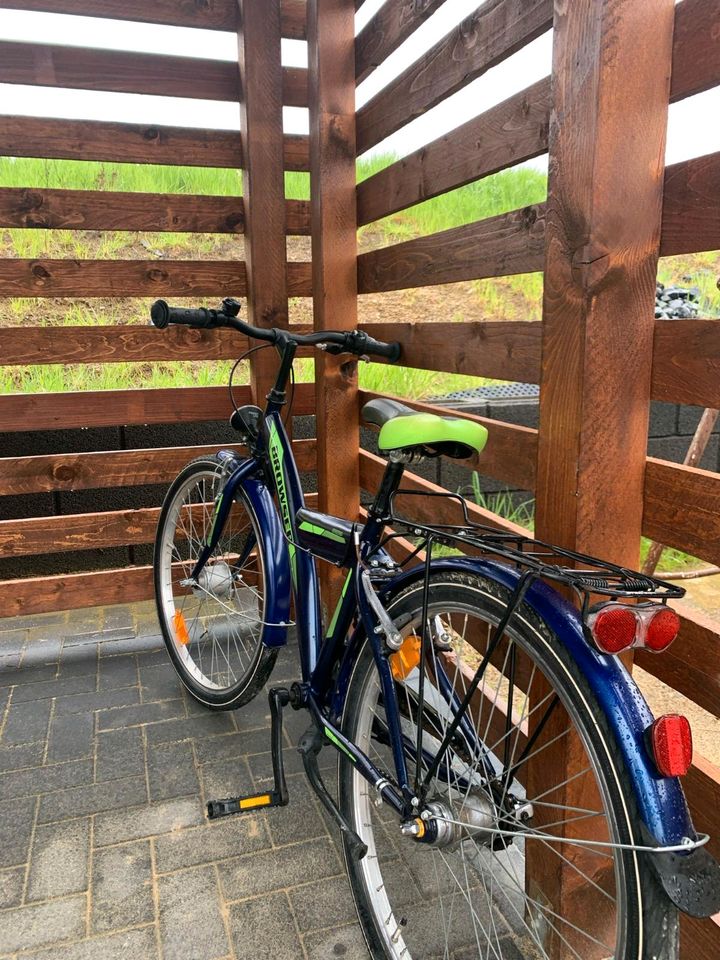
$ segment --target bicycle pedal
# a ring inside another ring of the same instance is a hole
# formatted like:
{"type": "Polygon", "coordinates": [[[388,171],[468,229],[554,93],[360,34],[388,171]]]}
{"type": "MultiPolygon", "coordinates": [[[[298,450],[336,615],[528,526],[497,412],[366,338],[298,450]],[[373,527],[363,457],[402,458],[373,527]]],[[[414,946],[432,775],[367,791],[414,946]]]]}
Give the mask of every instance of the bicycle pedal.
{"type": "Polygon", "coordinates": [[[283,806],[288,805],[289,799],[286,791],[284,795],[277,791],[273,791],[211,801],[207,802],[207,817],[211,820],[264,808],[283,806]]]}

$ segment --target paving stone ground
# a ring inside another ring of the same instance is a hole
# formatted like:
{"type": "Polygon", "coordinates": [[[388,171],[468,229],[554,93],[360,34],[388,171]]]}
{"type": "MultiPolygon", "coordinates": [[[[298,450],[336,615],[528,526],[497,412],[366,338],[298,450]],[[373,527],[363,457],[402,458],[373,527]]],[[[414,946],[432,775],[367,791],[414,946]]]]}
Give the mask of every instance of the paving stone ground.
{"type": "MultiPolygon", "coordinates": [[[[266,788],[271,781],[268,699],[260,697],[236,713],[209,713],[186,697],[167,659],[150,605],[133,605],[0,621],[0,959],[5,960],[228,960],[363,958],[367,956],[354,915],[336,834],[309,791],[293,745],[305,725],[299,715],[290,716],[286,731],[290,807],[208,824],[203,809],[208,799],[266,788]]],[[[284,648],[273,675],[273,682],[298,678],[295,649],[284,648]]]]}

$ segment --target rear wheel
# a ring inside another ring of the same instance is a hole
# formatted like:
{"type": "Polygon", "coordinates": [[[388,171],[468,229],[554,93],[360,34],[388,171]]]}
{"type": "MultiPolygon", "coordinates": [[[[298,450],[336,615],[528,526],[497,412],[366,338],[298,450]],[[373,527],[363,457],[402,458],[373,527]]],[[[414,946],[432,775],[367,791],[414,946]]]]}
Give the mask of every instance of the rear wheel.
{"type": "MultiPolygon", "coordinates": [[[[455,735],[446,759],[432,779],[426,799],[436,814],[424,823],[438,834],[431,844],[401,834],[397,816],[385,805],[378,807],[371,787],[345,758],[341,756],[339,792],[342,810],[369,850],[359,863],[346,852],[347,869],[360,920],[371,956],[396,960],[489,958],[527,960],[677,960],[677,913],[659,887],[649,865],[637,853],[611,846],[641,842],[633,790],[615,740],[589,687],[558,640],[530,609],[523,606],[489,664],[466,717],[472,727],[455,735]],[[569,768],[557,773],[548,759],[564,745],[569,768]],[[487,746],[484,751],[473,750],[474,737],[487,746]]],[[[478,576],[452,572],[432,576],[428,628],[433,642],[426,667],[423,715],[423,768],[428,768],[487,649],[508,600],[505,588],[478,576]],[[448,680],[456,701],[449,695],[442,679],[448,680]]],[[[351,675],[342,730],[393,780],[393,765],[377,671],[367,646],[351,675]]],[[[396,681],[411,782],[415,772],[419,677],[419,667],[397,671],[396,681]]],[[[421,636],[422,582],[407,587],[390,605],[391,614],[409,640],[421,636]]]]}
{"type": "Polygon", "coordinates": [[[186,466],[170,487],[161,511],[155,545],[154,562],[155,595],[161,630],[171,659],[183,683],[195,699],[212,709],[234,709],[249,701],[258,693],[271,673],[278,651],[263,645],[265,610],[265,576],[258,521],[249,502],[240,490],[221,535],[196,584],[186,585],[212,527],[214,503],[226,480],[221,459],[213,456],[197,459],[186,466]]]}

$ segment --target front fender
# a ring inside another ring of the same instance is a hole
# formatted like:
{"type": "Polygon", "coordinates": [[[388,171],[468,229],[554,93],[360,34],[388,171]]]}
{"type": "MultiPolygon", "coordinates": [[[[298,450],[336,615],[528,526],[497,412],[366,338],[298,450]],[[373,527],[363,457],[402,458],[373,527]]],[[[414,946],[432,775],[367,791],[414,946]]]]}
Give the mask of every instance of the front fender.
{"type": "Polygon", "coordinates": [[[230,496],[236,495],[239,487],[257,521],[262,540],[258,547],[262,551],[265,597],[265,627],[263,633],[263,643],[269,647],[278,647],[287,644],[287,626],[290,616],[291,577],[288,547],[275,504],[265,483],[253,476],[257,465],[252,459],[241,461],[228,480],[227,489],[230,496]]]}
{"type": "MultiPolygon", "coordinates": [[[[641,816],[651,835],[660,846],[679,844],[686,837],[696,836],[679,779],[660,777],[647,752],[644,740],[645,732],[654,719],[649,707],[633,679],[619,660],[602,654],[589,646],[584,637],[582,623],[577,609],[547,584],[537,580],[529,588],[523,601],[543,620],[576,662],[586,678],[613,731],[633,784],[641,816]]],[[[453,558],[433,562],[434,571],[455,571],[478,574],[512,590],[521,576],[521,571],[496,563],[474,558],[453,558]]],[[[385,604],[413,582],[423,577],[424,567],[420,565],[404,572],[383,586],[381,597],[385,604]]]]}

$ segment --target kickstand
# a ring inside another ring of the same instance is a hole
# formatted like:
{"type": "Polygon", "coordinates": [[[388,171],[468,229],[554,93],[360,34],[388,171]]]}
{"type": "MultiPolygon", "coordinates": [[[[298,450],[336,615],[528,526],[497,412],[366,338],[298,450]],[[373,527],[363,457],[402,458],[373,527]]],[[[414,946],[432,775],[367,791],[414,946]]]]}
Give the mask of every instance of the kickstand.
{"type": "Polygon", "coordinates": [[[298,750],[301,755],[306,774],[312,788],[345,837],[353,858],[359,861],[367,854],[367,846],[350,826],[326,788],[319,771],[318,764],[318,756],[326,741],[314,721],[302,737],[298,746],[298,750]]]}

